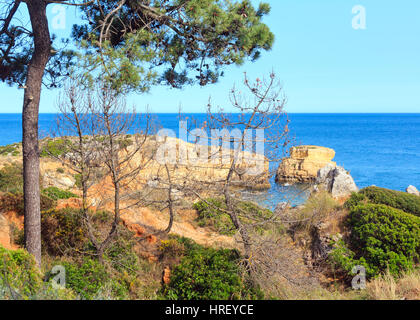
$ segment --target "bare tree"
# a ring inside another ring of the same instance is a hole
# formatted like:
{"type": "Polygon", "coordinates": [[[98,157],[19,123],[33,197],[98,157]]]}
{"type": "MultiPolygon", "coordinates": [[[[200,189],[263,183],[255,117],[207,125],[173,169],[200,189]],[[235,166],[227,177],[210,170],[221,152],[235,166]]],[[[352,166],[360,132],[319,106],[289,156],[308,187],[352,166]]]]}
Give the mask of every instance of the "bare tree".
{"type": "Polygon", "coordinates": [[[65,141],[60,146],[64,149],[56,155],[50,153],[51,157],[55,157],[79,176],[79,185],[82,195],[82,211],[89,238],[94,246],[100,259],[117,235],[120,221],[122,199],[127,197],[126,190],[152,158],[140,154],[146,145],[148,136],[152,131],[150,116],[138,114],[135,109],[127,108],[124,97],[102,83],[97,84],[94,88],[83,88],[78,80],[69,80],[65,86],[64,94],[59,101],[58,105],[60,110],[56,125],[56,136],[65,141]],[[108,203],[112,203],[114,217],[109,232],[105,235],[95,235],[94,228],[91,222],[90,213],[92,209],[99,209],[108,203]],[[91,190],[92,187],[98,184],[103,184],[106,177],[110,177],[112,190],[101,189],[102,194],[96,194],[101,199],[92,204],[92,192],[99,193],[99,190],[91,190]],[[109,190],[112,196],[108,195],[109,190]]]}

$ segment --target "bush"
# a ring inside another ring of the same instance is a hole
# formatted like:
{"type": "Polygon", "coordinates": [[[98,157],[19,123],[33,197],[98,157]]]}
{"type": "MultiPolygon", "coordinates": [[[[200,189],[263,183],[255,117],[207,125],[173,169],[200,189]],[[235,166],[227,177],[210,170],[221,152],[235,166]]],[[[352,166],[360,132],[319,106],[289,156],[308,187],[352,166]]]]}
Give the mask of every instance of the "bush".
{"type": "Polygon", "coordinates": [[[40,156],[43,157],[58,157],[63,155],[67,153],[72,142],[68,139],[58,138],[60,139],[50,139],[44,140],[41,144],[40,156]]]}
{"type": "Polygon", "coordinates": [[[226,235],[234,235],[236,231],[229,215],[221,210],[226,209],[225,203],[220,199],[208,199],[208,200],[195,203],[192,207],[197,210],[198,216],[197,220],[200,227],[210,227],[221,234],[226,235]]]}
{"type": "Polygon", "coordinates": [[[91,259],[86,259],[80,264],[68,262],[64,262],[56,263],[65,267],[66,277],[66,285],[73,290],[83,299],[91,300],[95,298],[105,286],[109,278],[109,274],[106,272],[105,267],[95,260],[91,259]]]}
{"type": "MultiPolygon", "coordinates": [[[[226,210],[226,203],[221,199],[214,199],[212,198],[205,201],[201,201],[194,204],[193,207],[198,213],[198,218],[197,220],[200,227],[211,227],[216,231],[224,235],[233,235],[237,232],[230,217],[230,216],[222,210],[226,210]]],[[[241,221],[246,223],[250,218],[255,219],[269,218],[272,214],[271,210],[261,208],[257,205],[251,202],[245,201],[240,201],[235,204],[235,208],[241,221]]]]}
{"type": "Polygon", "coordinates": [[[43,190],[42,191],[43,194],[50,198],[54,200],[64,199],[68,199],[77,197],[76,195],[68,191],[65,191],[56,187],[50,187],[43,190]]]}
{"type": "Polygon", "coordinates": [[[184,256],[179,264],[172,271],[170,284],[163,287],[163,295],[166,299],[175,300],[225,300],[248,299],[262,298],[261,292],[253,288],[246,282],[242,279],[238,265],[240,258],[239,252],[235,250],[219,250],[211,248],[206,248],[196,244],[190,240],[183,238],[178,240],[185,248],[184,256]]]}
{"type": "Polygon", "coordinates": [[[81,212],[78,210],[68,208],[61,210],[51,210],[42,213],[42,247],[45,252],[54,256],[60,256],[66,254],[74,255],[79,250],[83,249],[87,244],[86,231],[83,222],[83,218],[81,212]]]}
{"type": "Polygon", "coordinates": [[[119,272],[123,273],[127,273],[131,275],[135,275],[138,270],[139,259],[134,250],[135,240],[134,242],[132,233],[127,230],[123,230],[122,226],[119,230],[119,235],[117,239],[110,247],[105,254],[107,259],[110,263],[113,269],[119,272]]]}
{"type": "Polygon", "coordinates": [[[14,164],[9,164],[4,166],[0,171],[0,191],[5,192],[10,192],[15,193],[23,191],[23,168],[21,164],[17,164],[13,163],[14,164]]]}
{"type": "Polygon", "coordinates": [[[36,265],[34,258],[24,250],[9,251],[0,246],[0,271],[1,275],[0,280],[0,288],[6,289],[9,293],[11,299],[23,299],[28,298],[36,293],[42,286],[42,277],[36,265]],[[7,288],[10,287],[17,295],[12,294],[7,288]]]}
{"type": "Polygon", "coordinates": [[[385,189],[377,187],[369,187],[360,191],[358,195],[352,197],[347,205],[348,207],[352,205],[354,206],[354,202],[360,202],[364,200],[376,204],[383,204],[394,208],[399,209],[405,212],[413,214],[420,217],[420,197],[403,192],[385,189]]]}
{"type": "Polygon", "coordinates": [[[370,276],[375,276],[389,269],[391,274],[398,275],[401,271],[412,269],[415,263],[419,261],[420,249],[420,218],[397,209],[385,205],[365,204],[354,207],[350,212],[351,244],[356,254],[356,258],[364,258],[370,269],[370,276]]]}
{"type": "Polygon", "coordinates": [[[21,145],[20,143],[17,143],[13,144],[4,146],[0,146],[0,156],[10,156],[8,155],[15,156],[19,156],[20,154],[20,149],[21,145]]]}
{"type": "MultiPolygon", "coordinates": [[[[13,211],[20,215],[24,215],[24,199],[22,193],[8,193],[0,195],[0,211],[13,211]]],[[[41,211],[47,211],[52,209],[56,207],[56,201],[41,193],[41,211]]]]}
{"type": "Polygon", "coordinates": [[[301,229],[309,231],[313,227],[324,221],[333,213],[339,208],[338,204],[331,194],[327,192],[320,192],[312,194],[305,204],[303,208],[298,210],[295,216],[295,220],[300,222],[295,223],[294,227],[295,231],[301,229]]]}

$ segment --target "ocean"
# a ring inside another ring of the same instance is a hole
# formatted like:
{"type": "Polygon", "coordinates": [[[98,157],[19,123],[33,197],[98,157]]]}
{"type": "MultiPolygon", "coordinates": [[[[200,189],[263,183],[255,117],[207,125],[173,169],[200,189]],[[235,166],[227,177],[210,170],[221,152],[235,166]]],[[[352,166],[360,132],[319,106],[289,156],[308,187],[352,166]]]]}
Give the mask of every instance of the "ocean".
{"type": "MultiPolygon", "coordinates": [[[[403,191],[411,184],[420,188],[420,114],[289,114],[290,123],[289,127],[290,133],[294,138],[294,145],[317,145],[331,148],[336,151],[335,161],[350,172],[359,188],[374,185],[391,189],[403,191]]],[[[21,119],[21,114],[0,114],[0,146],[22,141],[21,119]]],[[[290,187],[286,188],[273,184],[272,190],[258,195],[249,195],[249,197],[267,207],[273,208],[277,202],[281,202],[280,198],[286,194],[295,195],[297,199],[301,199],[299,187],[290,187]]],[[[162,127],[178,131],[178,114],[156,114],[155,116],[162,127]]],[[[54,124],[55,114],[41,114],[39,122],[41,136],[47,136],[54,124]]],[[[199,121],[205,118],[205,114],[185,114],[184,116],[195,118],[199,121]]],[[[302,200],[295,200],[296,204],[302,200]]]]}

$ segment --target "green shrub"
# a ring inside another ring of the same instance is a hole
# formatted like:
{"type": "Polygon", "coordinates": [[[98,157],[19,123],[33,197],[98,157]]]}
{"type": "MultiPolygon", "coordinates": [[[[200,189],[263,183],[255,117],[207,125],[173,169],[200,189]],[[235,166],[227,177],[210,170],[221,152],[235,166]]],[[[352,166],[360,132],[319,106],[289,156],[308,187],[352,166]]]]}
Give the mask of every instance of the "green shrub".
{"type": "Polygon", "coordinates": [[[92,259],[86,259],[81,263],[61,262],[56,264],[62,265],[65,269],[67,287],[73,290],[83,299],[91,300],[103,289],[109,278],[109,275],[106,271],[105,267],[97,261],[92,259]]]}
{"type": "Polygon", "coordinates": [[[75,186],[80,189],[82,188],[82,175],[80,174],[76,174],[74,175],[75,181],[75,186]]]}
{"type": "Polygon", "coordinates": [[[350,212],[351,242],[352,246],[355,250],[357,258],[364,258],[371,269],[371,275],[377,275],[389,269],[391,273],[396,275],[403,270],[412,269],[415,263],[419,261],[420,249],[420,218],[397,209],[385,205],[367,204],[354,207],[350,212]]]}
{"type": "Polygon", "coordinates": [[[124,273],[125,272],[131,275],[135,275],[138,270],[139,259],[134,250],[135,242],[131,233],[127,230],[120,230],[123,228],[120,228],[119,235],[117,239],[110,247],[105,254],[107,260],[111,263],[112,268],[118,272],[124,273]]]}
{"type": "Polygon", "coordinates": [[[53,287],[51,282],[43,282],[43,277],[36,265],[34,258],[24,250],[10,251],[0,247],[0,300],[14,300],[18,299],[31,300],[72,300],[76,297],[73,291],[68,289],[57,289],[53,287]]]}
{"type": "Polygon", "coordinates": [[[383,204],[394,208],[399,209],[405,212],[413,214],[420,217],[420,197],[403,192],[385,189],[377,187],[369,187],[359,191],[360,195],[356,196],[357,198],[353,198],[352,203],[356,200],[362,201],[365,200],[375,204],[383,204]]]}
{"type": "Polygon", "coordinates": [[[42,247],[44,251],[53,256],[60,256],[66,254],[75,255],[87,245],[86,230],[83,221],[82,213],[78,210],[68,208],[61,210],[51,210],[42,213],[42,247]]]}
{"type": "Polygon", "coordinates": [[[9,251],[0,246],[0,288],[3,288],[9,294],[11,299],[27,299],[38,291],[42,286],[42,276],[37,267],[34,258],[24,250],[9,251]],[[14,294],[9,290],[11,288],[16,294],[14,294]]]}
{"type": "Polygon", "coordinates": [[[192,207],[197,210],[198,216],[197,220],[200,227],[210,227],[221,234],[226,235],[234,235],[236,231],[229,215],[223,212],[222,210],[227,208],[225,204],[221,199],[208,199],[208,200],[195,203],[192,207]],[[217,208],[223,209],[221,210],[217,208]]]}
{"type": "Polygon", "coordinates": [[[70,151],[71,140],[63,138],[58,138],[60,139],[47,139],[43,141],[42,141],[41,145],[40,156],[43,157],[57,157],[61,156],[65,154],[70,151]]]}
{"type": "Polygon", "coordinates": [[[10,156],[8,155],[15,156],[19,156],[20,154],[20,149],[21,145],[20,143],[17,143],[13,144],[4,146],[0,146],[0,156],[10,156]]]}
{"type": "Polygon", "coordinates": [[[356,259],[356,253],[347,247],[346,243],[342,240],[340,240],[333,244],[334,249],[329,253],[328,260],[334,271],[336,273],[342,274],[346,276],[352,276],[352,272],[354,267],[359,266],[365,267],[366,271],[366,275],[369,277],[375,276],[376,270],[372,269],[366,261],[364,257],[356,259]]]}
{"type": "MultiPolygon", "coordinates": [[[[200,227],[211,227],[216,231],[224,235],[233,235],[237,232],[229,215],[222,210],[226,210],[226,203],[221,199],[216,199],[212,198],[205,201],[201,201],[194,204],[193,207],[198,213],[198,218],[197,220],[200,227]]],[[[252,202],[244,201],[240,201],[235,204],[235,209],[242,222],[249,222],[251,218],[255,221],[256,220],[269,217],[273,214],[270,210],[261,208],[252,202]]]]}
{"type": "Polygon", "coordinates": [[[14,164],[9,164],[4,166],[0,171],[0,191],[5,192],[10,192],[14,193],[23,191],[23,168],[21,164],[12,163],[14,164]]]}
{"type": "Polygon", "coordinates": [[[360,193],[352,193],[351,197],[348,199],[344,205],[344,207],[350,210],[351,210],[355,207],[361,204],[365,204],[369,202],[368,201],[367,197],[363,194],[359,192],[360,193]]]}
{"type": "Polygon", "coordinates": [[[57,168],[56,171],[57,173],[64,174],[65,172],[64,168],[57,168]]]}
{"type": "Polygon", "coordinates": [[[172,270],[170,284],[163,287],[163,295],[166,299],[175,300],[224,300],[251,299],[262,298],[262,293],[258,290],[251,287],[240,275],[240,270],[238,266],[240,255],[238,251],[234,250],[219,250],[211,248],[206,248],[194,243],[190,240],[183,238],[178,240],[185,248],[184,256],[179,264],[172,270]]]}
{"type": "Polygon", "coordinates": [[[75,198],[78,197],[74,194],[68,191],[63,190],[56,187],[50,187],[43,190],[42,191],[43,194],[54,200],[65,199],[75,198]]]}

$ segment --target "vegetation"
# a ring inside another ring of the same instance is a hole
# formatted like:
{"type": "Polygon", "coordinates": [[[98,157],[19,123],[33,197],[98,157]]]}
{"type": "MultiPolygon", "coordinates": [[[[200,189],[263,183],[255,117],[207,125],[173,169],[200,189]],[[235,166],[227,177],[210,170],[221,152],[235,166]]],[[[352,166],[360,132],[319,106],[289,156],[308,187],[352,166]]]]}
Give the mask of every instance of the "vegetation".
{"type": "MultiPolygon", "coordinates": [[[[170,241],[176,241],[184,247],[183,256],[180,263],[173,270],[170,284],[163,288],[163,297],[167,299],[176,300],[229,300],[262,298],[262,294],[259,290],[252,287],[241,275],[239,266],[240,258],[239,252],[235,250],[219,250],[200,246],[185,238],[170,241]]],[[[169,243],[163,243],[164,251],[169,247],[180,247],[169,243]]]]}
{"type": "Polygon", "coordinates": [[[346,206],[349,208],[362,201],[364,201],[376,204],[383,204],[415,215],[420,217],[420,197],[403,192],[391,190],[386,189],[377,187],[369,187],[360,191],[358,194],[354,194],[351,199],[347,202],[346,206]]]}
{"type": "MultiPolygon", "coordinates": [[[[197,220],[200,227],[210,227],[221,234],[226,235],[234,235],[237,231],[234,226],[232,220],[229,215],[224,200],[217,198],[212,198],[200,201],[194,204],[193,207],[198,212],[198,216],[197,220]]],[[[251,219],[260,219],[272,216],[272,212],[267,209],[263,209],[252,202],[246,201],[240,201],[235,204],[235,208],[240,214],[240,219],[245,222],[251,219]]]]}
{"type": "Polygon", "coordinates": [[[82,216],[79,210],[69,209],[58,210],[52,209],[53,210],[46,211],[42,213],[42,245],[43,251],[53,256],[76,255],[86,247],[87,240],[86,235],[86,230],[83,224],[82,216]]]}
{"type": "Polygon", "coordinates": [[[77,196],[71,192],[60,189],[56,187],[50,187],[43,190],[42,193],[48,197],[54,200],[65,199],[76,198],[77,196]]]}
{"type": "Polygon", "coordinates": [[[367,286],[367,299],[376,300],[395,300],[399,301],[404,300],[420,300],[420,270],[418,269],[413,271],[403,272],[399,277],[395,277],[388,272],[381,276],[371,281],[367,286]]]}
{"type": "MultiPolygon", "coordinates": [[[[0,210],[5,212],[9,211],[13,211],[20,215],[24,215],[24,204],[23,193],[19,192],[20,193],[10,193],[0,194],[0,210]]],[[[41,194],[40,202],[42,211],[47,211],[53,209],[56,205],[56,201],[47,196],[48,195],[41,194]]]]}
{"type": "Polygon", "coordinates": [[[53,288],[50,282],[44,282],[41,272],[40,272],[33,257],[23,250],[10,251],[0,247],[0,271],[2,276],[0,278],[0,299],[13,300],[20,299],[74,299],[75,296],[71,290],[65,289],[57,289],[53,288]]]}
{"type": "Polygon", "coordinates": [[[5,192],[10,192],[14,193],[23,191],[23,169],[21,164],[13,163],[12,164],[8,164],[3,167],[0,171],[0,191],[5,192]]]}
{"type": "Polygon", "coordinates": [[[44,141],[41,145],[41,149],[40,154],[41,157],[54,157],[56,158],[61,156],[65,154],[69,151],[69,144],[71,144],[70,140],[66,138],[60,138],[56,139],[48,139],[44,141]]]}
{"type": "Polygon", "coordinates": [[[22,153],[20,152],[21,144],[21,143],[17,143],[13,144],[4,146],[0,146],[0,156],[18,156],[22,153]]]}
{"type": "Polygon", "coordinates": [[[419,262],[420,248],[420,218],[397,209],[388,206],[368,203],[362,203],[355,205],[356,199],[364,199],[358,196],[353,196],[347,204],[351,209],[348,223],[351,231],[350,242],[348,246],[344,242],[337,243],[334,250],[330,255],[331,260],[335,266],[349,274],[354,266],[359,265],[365,266],[368,277],[375,277],[388,271],[392,275],[396,276],[404,271],[413,269],[415,264],[419,262]]]}

